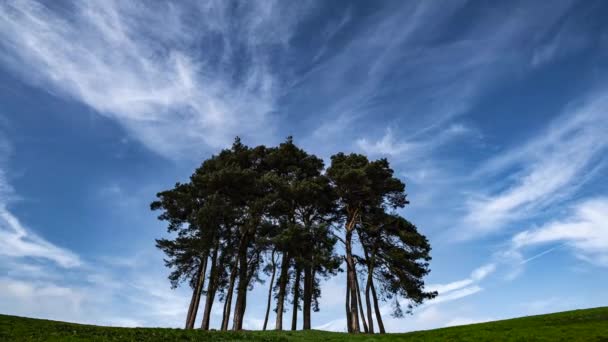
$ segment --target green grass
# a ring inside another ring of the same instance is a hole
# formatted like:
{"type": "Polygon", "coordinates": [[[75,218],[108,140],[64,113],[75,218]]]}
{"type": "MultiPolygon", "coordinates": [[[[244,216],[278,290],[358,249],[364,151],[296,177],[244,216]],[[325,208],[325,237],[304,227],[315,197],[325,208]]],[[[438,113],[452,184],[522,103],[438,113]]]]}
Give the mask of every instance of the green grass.
{"type": "Polygon", "coordinates": [[[151,328],[119,328],[94,326],[2,315],[0,315],[0,341],[143,341],[306,341],[608,341],[608,307],[572,311],[455,327],[401,334],[369,335],[362,334],[356,335],[318,331],[276,332],[272,331],[223,332],[186,331],[181,329],[151,328]]]}

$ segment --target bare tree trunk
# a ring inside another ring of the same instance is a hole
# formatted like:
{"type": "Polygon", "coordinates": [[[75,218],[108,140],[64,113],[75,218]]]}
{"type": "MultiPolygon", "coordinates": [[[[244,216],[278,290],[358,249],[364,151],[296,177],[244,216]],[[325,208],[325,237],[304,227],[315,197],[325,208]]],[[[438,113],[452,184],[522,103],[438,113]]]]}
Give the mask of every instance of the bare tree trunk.
{"type": "Polygon", "coordinates": [[[191,320],[192,312],[194,306],[195,300],[197,294],[198,284],[200,281],[200,274],[201,266],[197,271],[197,276],[196,285],[194,289],[192,291],[191,301],[190,302],[185,325],[185,329],[189,329],[189,325],[191,320]]]}
{"type": "Polygon", "coordinates": [[[206,301],[203,315],[203,319],[201,325],[201,329],[205,330],[209,330],[210,315],[213,304],[215,297],[217,286],[217,263],[219,244],[216,244],[215,250],[214,250],[212,255],[210,275],[209,276],[210,280],[207,289],[206,301]]]}
{"type": "Polygon", "coordinates": [[[239,275],[239,281],[237,289],[237,298],[235,306],[233,321],[233,330],[237,331],[242,330],[243,318],[246,302],[247,289],[249,281],[248,275],[247,244],[247,235],[245,234],[242,239],[241,243],[239,247],[239,275]]]}
{"type": "Polygon", "coordinates": [[[381,316],[381,314],[378,303],[378,300],[375,288],[372,280],[371,284],[371,288],[374,302],[374,307],[380,333],[383,334],[385,333],[385,330],[381,316]]]}
{"type": "Polygon", "coordinates": [[[364,332],[367,333],[369,332],[368,327],[363,309],[363,306],[361,298],[360,291],[357,274],[355,269],[354,275],[355,273],[355,280],[357,296],[358,306],[359,306],[360,314],[364,329],[364,332]]]}
{"type": "Polygon", "coordinates": [[[263,328],[264,332],[267,328],[267,324],[268,322],[270,309],[272,293],[274,282],[275,277],[276,273],[276,269],[275,250],[273,250],[271,255],[272,265],[272,273],[269,287],[267,303],[263,328]]]}
{"type": "Polygon", "coordinates": [[[232,269],[229,282],[229,286],[225,301],[223,315],[221,330],[225,332],[228,328],[229,321],[231,310],[232,302],[232,298],[234,290],[235,278],[236,280],[237,267],[236,260],[235,264],[232,269]]]}
{"type": "Polygon", "coordinates": [[[346,239],[345,238],[346,252],[346,257],[347,263],[349,267],[347,276],[347,280],[349,284],[350,294],[350,304],[351,324],[353,333],[360,333],[358,311],[357,294],[355,273],[356,271],[352,254],[352,230],[354,226],[354,222],[351,222],[350,227],[347,226],[346,239]]]}
{"type": "Polygon", "coordinates": [[[207,253],[202,258],[197,275],[196,285],[194,289],[189,309],[185,329],[193,329],[194,327],[195,321],[199,306],[202,290],[204,286],[206,270],[207,262],[207,253]]]}
{"type": "Polygon", "coordinates": [[[347,277],[346,291],[345,306],[347,322],[347,330],[350,334],[352,331],[351,317],[350,310],[350,282],[348,281],[349,267],[348,262],[347,264],[347,277]]]}
{"type": "Polygon", "coordinates": [[[303,305],[303,330],[311,330],[311,315],[312,295],[314,283],[313,265],[305,265],[304,272],[304,282],[303,305]]]}
{"type": "Polygon", "coordinates": [[[369,328],[369,333],[373,334],[375,333],[374,328],[374,324],[372,314],[371,302],[370,297],[370,292],[372,280],[372,275],[373,274],[369,273],[367,279],[365,294],[366,302],[367,313],[369,328]]]}
{"type": "Polygon", "coordinates": [[[296,329],[297,331],[297,321],[298,311],[299,297],[300,287],[299,289],[300,277],[301,273],[299,268],[297,265],[295,268],[295,275],[293,291],[293,302],[292,321],[291,330],[295,331],[296,329]]]}
{"type": "MultiPolygon", "coordinates": [[[[373,334],[375,333],[374,328],[374,321],[372,315],[372,309],[371,305],[370,292],[373,280],[374,262],[374,257],[370,258],[368,251],[368,247],[362,240],[362,247],[364,254],[367,266],[367,278],[365,291],[366,307],[369,329],[369,333],[373,334]]],[[[360,238],[360,232],[359,235],[360,238]]]]}
{"type": "Polygon", "coordinates": [[[281,264],[281,271],[279,279],[279,289],[277,297],[277,310],[276,319],[275,330],[282,330],[283,314],[284,308],[284,304],[286,288],[288,280],[289,256],[287,252],[284,251],[281,264]]]}

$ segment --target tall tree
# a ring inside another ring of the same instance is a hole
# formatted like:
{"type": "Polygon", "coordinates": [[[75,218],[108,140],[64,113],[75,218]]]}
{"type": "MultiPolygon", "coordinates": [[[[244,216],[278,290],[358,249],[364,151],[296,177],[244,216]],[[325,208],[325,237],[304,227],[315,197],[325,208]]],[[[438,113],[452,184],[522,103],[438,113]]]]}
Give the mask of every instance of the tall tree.
{"type": "Polygon", "coordinates": [[[174,188],[157,194],[158,200],[151,204],[151,210],[163,210],[158,219],[168,222],[167,232],[172,233],[177,232],[178,236],[175,240],[158,239],[156,245],[160,249],[166,254],[165,265],[173,270],[169,276],[172,288],[176,288],[182,281],[189,280],[190,285],[193,290],[185,325],[187,329],[193,328],[199,306],[200,298],[204,284],[207,261],[210,245],[203,236],[214,229],[207,226],[202,226],[197,219],[198,212],[196,194],[190,183],[185,184],[177,183],[174,188]]]}
{"type": "Polygon", "coordinates": [[[331,157],[332,164],[327,170],[327,175],[331,180],[339,199],[340,211],[344,226],[345,261],[347,265],[347,288],[350,292],[348,301],[351,305],[346,309],[349,323],[348,331],[356,333],[360,332],[359,317],[359,304],[357,290],[357,272],[353,252],[353,234],[360,219],[361,212],[367,207],[385,207],[394,208],[403,207],[407,202],[405,195],[405,185],[398,179],[393,177],[393,172],[386,158],[370,162],[365,156],[357,154],[346,155],[341,152],[331,157]]]}
{"type": "Polygon", "coordinates": [[[384,332],[378,300],[393,300],[394,314],[400,315],[403,299],[407,302],[407,311],[436,294],[423,292],[423,278],[428,272],[430,245],[412,224],[390,211],[402,207],[407,203],[404,184],[393,176],[393,171],[385,159],[370,161],[363,155],[338,153],[332,157],[332,164],[325,174],[322,160],[296,146],[290,136],[285,142],[274,148],[244,146],[237,137],[232,146],[204,161],[185,184],[177,183],[174,188],[157,194],[158,199],[150,205],[152,209],[162,211],[158,218],[168,223],[168,232],[177,235],[171,239],[157,239],[157,247],[166,253],[165,263],[171,270],[169,277],[173,288],[187,281],[193,290],[186,320],[186,328],[193,328],[202,294],[206,297],[201,328],[209,330],[212,307],[216,298],[224,302],[221,329],[226,331],[231,322],[234,330],[242,330],[247,304],[247,294],[257,282],[262,282],[260,271],[271,275],[264,325],[266,330],[273,292],[276,299],[276,330],[282,330],[285,302],[291,294],[292,312],[292,329],[297,329],[298,311],[302,310],[303,329],[311,329],[311,311],[319,311],[320,281],[341,271],[340,266],[345,262],[347,276],[346,311],[349,332],[359,332],[361,321],[364,331],[375,332],[371,304],[373,300],[379,331],[384,332]],[[344,244],[344,256],[337,255],[334,248],[338,240],[344,244]],[[355,235],[359,237],[363,256],[355,255],[355,235]],[[366,311],[362,302],[360,284],[365,284],[366,311]],[[342,228],[343,236],[335,231],[335,224],[342,228]],[[359,284],[358,273],[366,280],[359,284]]]}
{"type": "Polygon", "coordinates": [[[403,314],[399,299],[402,298],[407,301],[407,313],[410,313],[413,307],[420,304],[425,300],[436,297],[437,293],[424,291],[424,277],[430,272],[429,267],[431,246],[424,235],[420,234],[414,225],[399,215],[386,213],[379,207],[364,213],[360,224],[357,229],[365,256],[361,263],[367,265],[366,299],[368,318],[372,322],[370,292],[374,303],[374,308],[380,332],[385,332],[378,304],[378,298],[374,281],[379,284],[383,298],[388,300],[393,299],[393,315],[400,318],[403,314]]]}
{"type": "MultiPolygon", "coordinates": [[[[311,311],[315,264],[314,255],[329,253],[318,249],[328,249],[332,255],[335,242],[327,229],[318,229],[323,225],[327,225],[335,215],[335,196],[328,179],[322,173],[324,165],[322,160],[297,147],[290,136],[287,140],[267,155],[267,166],[270,171],[268,178],[273,197],[269,213],[276,221],[281,229],[275,241],[282,254],[282,264],[278,283],[277,304],[277,317],[275,329],[282,330],[282,318],[290,267],[294,267],[294,282],[292,287],[293,307],[292,328],[296,327],[297,313],[301,299],[303,302],[304,329],[310,329],[310,311],[311,311]],[[303,275],[303,295],[300,288],[303,275]],[[316,243],[316,239],[324,240],[324,243],[316,243]]],[[[335,267],[331,262],[318,265],[322,268],[335,267]]]]}

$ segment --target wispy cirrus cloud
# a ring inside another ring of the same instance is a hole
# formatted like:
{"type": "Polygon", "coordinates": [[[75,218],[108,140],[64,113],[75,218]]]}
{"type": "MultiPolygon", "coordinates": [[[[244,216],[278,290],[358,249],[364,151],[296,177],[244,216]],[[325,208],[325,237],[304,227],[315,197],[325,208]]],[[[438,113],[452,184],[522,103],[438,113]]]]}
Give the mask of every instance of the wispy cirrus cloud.
{"type": "Polygon", "coordinates": [[[540,226],[516,234],[511,241],[513,250],[520,253],[527,248],[552,244],[565,244],[578,258],[596,265],[608,266],[608,198],[600,197],[585,200],[573,206],[569,215],[559,220],[554,220],[540,226]]]}
{"type": "MultiPolygon", "coordinates": [[[[69,250],[58,246],[44,239],[31,230],[26,228],[14,214],[9,210],[8,206],[14,195],[14,190],[6,180],[4,169],[6,156],[9,147],[4,148],[0,147],[0,258],[19,259],[35,259],[48,261],[65,268],[72,268],[82,265],[82,262],[78,255],[69,250]]],[[[9,146],[7,143],[1,143],[5,140],[0,137],[0,143],[9,146]]]]}
{"type": "MultiPolygon", "coordinates": [[[[468,278],[445,284],[431,284],[426,286],[424,290],[431,291],[439,291],[438,297],[428,301],[415,309],[415,313],[412,318],[405,319],[392,317],[392,312],[391,303],[383,303],[379,310],[382,312],[384,325],[388,331],[398,332],[415,330],[428,329],[432,327],[462,324],[465,324],[463,320],[472,319],[467,317],[461,317],[461,321],[454,321],[456,317],[462,316],[462,313],[458,313],[450,307],[448,303],[470,296],[483,291],[483,288],[478,284],[483,280],[492,274],[496,269],[496,265],[492,263],[488,263],[473,270],[468,278]]],[[[346,319],[341,318],[332,320],[323,324],[313,327],[316,329],[334,331],[345,331],[346,319]]],[[[402,301],[403,306],[407,305],[407,301],[402,301]]]]}
{"type": "Polygon", "coordinates": [[[57,246],[51,243],[24,227],[16,217],[1,204],[0,205],[0,256],[14,258],[31,258],[47,260],[53,262],[62,267],[69,268],[80,266],[82,263],[79,256],[68,250],[57,246]]]}
{"type": "Polygon", "coordinates": [[[198,4],[158,2],[150,3],[103,1],[60,3],[46,3],[25,0],[1,2],[0,7],[0,59],[7,67],[33,84],[53,93],[72,98],[91,107],[101,114],[117,121],[132,135],[154,151],[173,157],[181,153],[198,151],[207,146],[217,147],[225,144],[237,134],[262,138],[272,134],[272,122],[267,119],[274,109],[281,82],[280,65],[276,60],[277,53],[286,48],[302,7],[273,1],[234,4],[228,1],[212,1],[198,4]]]}
{"type": "MultiPolygon", "coordinates": [[[[449,126],[452,118],[468,111],[485,91],[497,85],[509,73],[523,71],[520,61],[528,61],[536,40],[545,36],[570,6],[571,1],[560,1],[551,6],[531,6],[513,16],[504,16],[504,10],[499,6],[484,7],[483,19],[471,21],[471,26],[457,31],[452,39],[444,39],[444,29],[454,23],[467,6],[467,1],[452,1],[448,5],[429,2],[398,2],[357,22],[361,28],[354,37],[350,31],[337,34],[341,49],[320,59],[293,89],[309,98],[314,97],[316,103],[325,110],[321,120],[316,116],[310,119],[317,125],[309,138],[314,141],[335,142],[344,145],[345,135],[356,137],[351,141],[363,141],[364,146],[394,153],[400,150],[399,142],[389,143],[380,139],[376,145],[370,141],[369,135],[378,135],[376,131],[371,131],[369,123],[381,119],[391,118],[396,131],[405,136],[449,126]],[[528,20],[541,14],[543,20],[528,20]]],[[[306,109],[307,105],[302,99],[296,102],[306,109]]]]}
{"type": "Polygon", "coordinates": [[[445,284],[430,284],[424,287],[426,291],[437,291],[439,296],[427,302],[425,305],[432,305],[459,299],[474,294],[483,290],[478,284],[496,270],[496,264],[492,263],[488,263],[479,267],[472,271],[469,277],[464,279],[445,284]]]}
{"type": "Polygon", "coordinates": [[[467,211],[464,221],[465,230],[464,239],[499,231],[509,222],[532,216],[551,205],[568,199],[572,193],[599,170],[606,161],[605,152],[608,147],[608,137],[605,133],[608,129],[608,95],[604,92],[596,93],[589,96],[586,101],[571,105],[539,135],[524,145],[503,153],[487,162],[476,175],[494,180],[503,179],[506,185],[499,191],[470,198],[467,211]]]}
{"type": "Polygon", "coordinates": [[[165,280],[165,271],[162,265],[160,253],[153,255],[105,258],[92,259],[49,241],[22,223],[10,209],[18,195],[6,178],[4,171],[10,147],[0,135],[0,274],[0,289],[0,305],[4,314],[8,314],[94,324],[125,326],[181,326],[188,296],[169,289],[169,285],[165,280]],[[152,259],[153,263],[147,264],[152,259]]]}
{"type": "Polygon", "coordinates": [[[366,153],[372,155],[379,155],[390,156],[399,161],[406,159],[415,159],[430,153],[434,149],[460,136],[467,134],[471,129],[461,124],[453,124],[438,132],[433,132],[432,138],[428,136],[418,137],[408,139],[406,138],[402,140],[395,136],[393,129],[389,127],[380,139],[372,142],[365,138],[361,138],[357,140],[358,147],[366,153]]]}

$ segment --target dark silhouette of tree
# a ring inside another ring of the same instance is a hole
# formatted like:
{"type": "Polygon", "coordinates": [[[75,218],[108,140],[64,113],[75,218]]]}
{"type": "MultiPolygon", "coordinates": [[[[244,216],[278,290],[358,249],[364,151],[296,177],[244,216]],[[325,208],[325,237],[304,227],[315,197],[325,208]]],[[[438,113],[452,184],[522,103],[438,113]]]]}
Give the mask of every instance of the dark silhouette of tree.
{"type": "Polygon", "coordinates": [[[339,199],[338,201],[341,217],[344,224],[344,236],[343,241],[345,249],[345,260],[347,267],[347,287],[348,291],[346,312],[349,332],[360,333],[359,301],[357,272],[353,250],[353,235],[362,213],[367,208],[388,208],[393,209],[403,207],[407,202],[405,192],[405,185],[398,179],[393,177],[393,172],[386,158],[370,162],[365,156],[357,154],[346,155],[341,152],[331,157],[331,164],[326,173],[331,180],[339,199]]]}
{"type": "Polygon", "coordinates": [[[156,240],[156,246],[166,254],[165,265],[173,270],[169,276],[173,288],[177,287],[183,280],[189,280],[193,292],[186,320],[186,329],[193,328],[199,306],[200,298],[204,284],[207,261],[209,253],[209,244],[201,237],[207,233],[197,220],[196,213],[196,207],[193,188],[190,184],[183,184],[177,183],[174,189],[162,192],[157,194],[159,200],[151,203],[151,210],[163,209],[163,213],[159,215],[159,219],[168,222],[168,233],[177,232],[179,236],[174,240],[160,239],[156,240]]]}
{"type": "Polygon", "coordinates": [[[403,298],[408,301],[406,313],[410,313],[413,307],[420,304],[425,300],[433,298],[438,294],[434,292],[425,292],[423,277],[430,272],[429,267],[431,247],[426,237],[418,232],[416,227],[405,219],[395,214],[386,214],[382,208],[374,208],[363,213],[360,223],[357,228],[365,258],[360,258],[360,263],[366,266],[366,273],[367,277],[365,291],[367,314],[371,333],[374,333],[371,300],[373,299],[376,318],[381,333],[385,332],[378,302],[378,298],[374,281],[380,284],[381,292],[387,300],[393,299],[393,316],[402,318],[403,312],[398,298],[403,298]]]}
{"type": "Polygon", "coordinates": [[[280,227],[279,232],[274,241],[282,256],[277,289],[277,313],[275,329],[282,330],[284,305],[291,273],[293,273],[292,296],[292,331],[296,328],[297,315],[301,299],[304,319],[303,325],[304,329],[310,329],[310,314],[313,301],[315,269],[322,275],[338,271],[338,265],[332,257],[335,241],[326,227],[335,216],[335,195],[327,177],[322,175],[323,161],[297,147],[290,136],[285,142],[281,144],[267,156],[267,165],[270,171],[268,178],[272,188],[273,198],[270,214],[280,227]],[[325,256],[321,258],[315,258],[316,255],[325,256]],[[294,271],[289,273],[292,266],[294,271]]]}
{"type": "Polygon", "coordinates": [[[365,332],[375,332],[372,303],[380,332],[384,332],[378,301],[392,300],[395,316],[403,315],[402,302],[406,304],[406,312],[437,294],[424,292],[423,277],[428,274],[430,246],[424,236],[419,234],[415,226],[392,211],[407,204],[404,184],[394,176],[386,159],[370,161],[364,155],[336,153],[324,175],[324,161],[296,146],[291,137],[276,147],[247,147],[237,137],[231,147],[207,159],[194,172],[187,183],[177,183],[173,189],[158,193],[150,209],[162,211],[158,219],[167,222],[167,230],[174,238],[157,240],[157,245],[165,254],[165,265],[171,269],[169,279],[173,288],[187,281],[193,291],[186,320],[186,328],[194,328],[202,294],[205,298],[201,329],[208,330],[210,326],[211,312],[216,296],[223,304],[221,330],[228,330],[232,318],[232,330],[242,330],[247,304],[247,294],[257,282],[264,283],[261,273],[269,276],[267,301],[263,329],[267,328],[273,295],[276,300],[276,316],[275,329],[282,330],[286,302],[291,299],[292,311],[291,330],[297,330],[299,310],[302,310],[302,329],[311,329],[311,312],[320,310],[321,280],[336,275],[344,261],[347,275],[345,307],[349,332],[359,332],[361,323],[365,332]],[[337,255],[335,249],[338,240],[344,244],[344,255],[337,255]],[[363,307],[361,289],[364,289],[367,311],[363,307]],[[359,283],[359,275],[366,280],[359,283]]]}

